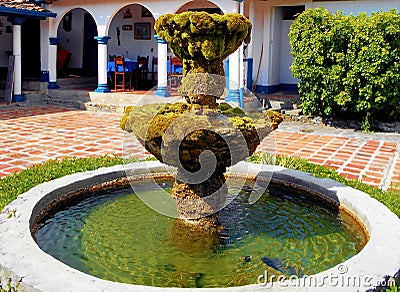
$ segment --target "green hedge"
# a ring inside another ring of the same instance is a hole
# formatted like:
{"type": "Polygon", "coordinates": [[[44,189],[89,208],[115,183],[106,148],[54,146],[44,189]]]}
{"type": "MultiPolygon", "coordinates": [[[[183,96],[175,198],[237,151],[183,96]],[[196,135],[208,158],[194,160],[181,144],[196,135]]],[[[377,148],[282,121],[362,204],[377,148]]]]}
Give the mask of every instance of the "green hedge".
{"type": "Polygon", "coordinates": [[[303,112],[307,114],[327,116],[349,116],[363,120],[363,130],[370,130],[373,120],[382,120],[395,119],[400,113],[400,14],[395,10],[374,13],[368,16],[364,13],[357,16],[348,16],[340,12],[331,15],[325,8],[306,9],[292,24],[289,35],[294,61],[291,68],[294,76],[300,79],[299,90],[303,112]]]}

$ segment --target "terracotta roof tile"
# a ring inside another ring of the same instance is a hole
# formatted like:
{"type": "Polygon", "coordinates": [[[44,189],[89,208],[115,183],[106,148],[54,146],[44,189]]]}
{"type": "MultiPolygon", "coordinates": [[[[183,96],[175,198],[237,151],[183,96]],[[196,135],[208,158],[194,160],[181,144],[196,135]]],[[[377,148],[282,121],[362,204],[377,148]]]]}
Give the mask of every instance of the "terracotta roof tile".
{"type": "Polygon", "coordinates": [[[11,1],[13,0],[0,0],[0,6],[2,6],[8,8],[22,9],[26,10],[42,12],[52,12],[35,4],[31,2],[23,0],[11,1]]]}

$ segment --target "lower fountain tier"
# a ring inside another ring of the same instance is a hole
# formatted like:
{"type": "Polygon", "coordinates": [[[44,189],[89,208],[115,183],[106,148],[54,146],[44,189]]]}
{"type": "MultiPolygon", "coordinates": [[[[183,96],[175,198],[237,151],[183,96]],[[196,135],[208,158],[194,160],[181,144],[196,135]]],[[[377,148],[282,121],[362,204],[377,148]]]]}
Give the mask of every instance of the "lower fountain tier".
{"type": "Polygon", "coordinates": [[[231,166],[253,154],[262,139],[277,127],[277,123],[261,117],[258,122],[246,116],[240,109],[232,108],[225,103],[223,111],[220,106],[216,108],[206,108],[184,103],[163,105],[147,105],[133,108],[126,112],[120,126],[125,130],[133,132],[141,144],[160,161],[175,167],[182,168],[190,172],[196,172],[206,165],[208,169],[215,168],[209,173],[218,172],[224,172],[227,167],[231,166]]]}

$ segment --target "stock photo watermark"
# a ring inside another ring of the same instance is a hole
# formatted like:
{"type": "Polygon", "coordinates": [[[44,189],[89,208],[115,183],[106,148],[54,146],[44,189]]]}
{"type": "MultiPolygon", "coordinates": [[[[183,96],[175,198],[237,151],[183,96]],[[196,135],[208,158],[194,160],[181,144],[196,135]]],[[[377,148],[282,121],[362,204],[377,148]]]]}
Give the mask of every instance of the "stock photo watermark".
{"type": "Polygon", "coordinates": [[[366,275],[352,275],[348,274],[348,267],[344,264],[342,264],[337,267],[337,272],[335,273],[331,272],[326,275],[317,277],[316,275],[305,275],[301,277],[294,275],[287,276],[285,275],[281,275],[269,274],[267,270],[264,271],[264,274],[260,274],[257,279],[257,284],[266,288],[272,288],[278,286],[284,288],[320,288],[329,286],[334,288],[347,287],[362,288],[385,287],[391,287],[396,286],[395,279],[391,278],[378,280],[372,276],[366,275]]]}

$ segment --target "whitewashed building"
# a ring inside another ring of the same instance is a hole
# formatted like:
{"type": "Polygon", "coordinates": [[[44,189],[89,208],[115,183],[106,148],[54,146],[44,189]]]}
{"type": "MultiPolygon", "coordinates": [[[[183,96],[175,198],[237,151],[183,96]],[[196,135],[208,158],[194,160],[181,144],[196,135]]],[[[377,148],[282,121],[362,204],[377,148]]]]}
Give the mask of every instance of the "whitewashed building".
{"type": "Polygon", "coordinates": [[[341,10],[348,14],[357,14],[361,12],[386,11],[395,8],[400,12],[400,0],[323,1],[275,0],[170,0],[166,1],[154,0],[143,0],[134,2],[127,0],[59,0],[31,1],[26,4],[42,6],[45,10],[34,17],[20,13],[19,18],[27,20],[15,23],[14,10],[1,8],[8,3],[18,3],[7,0],[0,0],[0,80],[5,80],[10,52],[21,57],[16,58],[16,74],[14,82],[14,99],[21,100],[21,79],[39,79],[51,89],[57,88],[57,50],[67,50],[70,54],[69,69],[86,76],[97,76],[98,80],[97,92],[110,92],[107,83],[107,61],[109,55],[123,55],[128,58],[135,59],[139,56],[149,56],[150,64],[153,56],[158,57],[158,89],[155,94],[168,95],[165,84],[166,76],[166,65],[162,64],[169,53],[166,43],[154,37],[154,22],[163,13],[177,13],[189,10],[202,10],[224,13],[236,12],[245,14],[253,23],[252,42],[229,57],[229,69],[226,74],[237,84],[229,87],[229,95],[235,101],[239,96],[239,89],[245,86],[261,93],[272,93],[278,91],[296,91],[298,80],[293,78],[289,67],[292,61],[288,37],[289,28],[296,14],[308,8],[322,6],[333,12],[341,10]]]}

